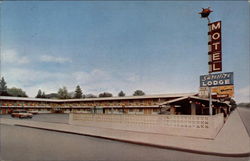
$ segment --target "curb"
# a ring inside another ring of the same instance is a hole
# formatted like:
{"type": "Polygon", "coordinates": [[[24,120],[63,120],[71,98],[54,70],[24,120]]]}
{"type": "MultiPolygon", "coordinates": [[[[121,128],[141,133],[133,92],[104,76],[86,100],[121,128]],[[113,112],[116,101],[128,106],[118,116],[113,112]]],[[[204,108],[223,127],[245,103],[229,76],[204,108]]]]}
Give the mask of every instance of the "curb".
{"type": "Polygon", "coordinates": [[[53,129],[49,129],[41,127],[36,127],[25,125],[17,124],[13,124],[16,126],[31,128],[43,130],[59,132],[71,134],[80,135],[88,136],[93,137],[105,139],[117,141],[140,145],[151,146],[151,147],[155,147],[163,149],[168,149],[173,150],[186,152],[199,154],[208,155],[218,156],[225,157],[248,157],[250,156],[250,152],[246,153],[236,154],[220,153],[204,151],[200,151],[196,150],[188,149],[177,147],[171,146],[167,146],[155,144],[147,143],[143,142],[135,141],[128,140],[115,138],[102,136],[98,135],[90,134],[77,133],[77,132],[66,131],[53,129]]]}

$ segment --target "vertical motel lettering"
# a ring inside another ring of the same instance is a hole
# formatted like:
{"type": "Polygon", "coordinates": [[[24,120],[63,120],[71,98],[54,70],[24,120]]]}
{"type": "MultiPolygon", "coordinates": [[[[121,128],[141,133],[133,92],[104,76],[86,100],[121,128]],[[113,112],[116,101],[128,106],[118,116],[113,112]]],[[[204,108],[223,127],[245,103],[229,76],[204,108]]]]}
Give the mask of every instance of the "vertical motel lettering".
{"type": "Polygon", "coordinates": [[[218,72],[222,71],[222,59],[221,36],[221,21],[217,21],[217,22],[210,23],[208,24],[209,28],[208,37],[209,38],[208,45],[209,49],[208,53],[209,57],[209,63],[208,61],[209,67],[209,72],[218,72]]]}

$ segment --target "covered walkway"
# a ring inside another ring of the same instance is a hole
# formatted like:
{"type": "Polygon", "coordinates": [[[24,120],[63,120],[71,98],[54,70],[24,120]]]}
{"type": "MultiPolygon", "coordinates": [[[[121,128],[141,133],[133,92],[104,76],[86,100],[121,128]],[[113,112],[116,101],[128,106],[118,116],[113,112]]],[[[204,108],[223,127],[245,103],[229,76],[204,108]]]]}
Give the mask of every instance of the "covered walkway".
{"type": "MultiPolygon", "coordinates": [[[[169,111],[170,114],[174,114],[200,115],[208,115],[209,113],[209,99],[195,96],[185,96],[183,97],[182,97],[164,102],[159,105],[161,111],[169,111]]],[[[224,102],[220,102],[219,100],[212,99],[212,102],[213,114],[224,113],[225,118],[230,112],[230,107],[229,103],[224,102]]],[[[164,112],[161,113],[164,114],[164,112]]]]}

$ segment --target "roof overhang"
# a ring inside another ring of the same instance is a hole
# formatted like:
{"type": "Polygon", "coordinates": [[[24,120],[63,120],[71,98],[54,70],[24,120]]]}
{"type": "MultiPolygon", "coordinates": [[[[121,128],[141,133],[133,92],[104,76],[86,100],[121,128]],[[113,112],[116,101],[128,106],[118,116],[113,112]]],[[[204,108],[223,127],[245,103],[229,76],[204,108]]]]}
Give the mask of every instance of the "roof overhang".
{"type": "Polygon", "coordinates": [[[96,101],[102,101],[117,100],[126,100],[143,99],[152,99],[157,98],[155,99],[162,98],[171,98],[189,96],[194,96],[198,94],[199,93],[177,93],[175,94],[163,94],[153,95],[137,96],[133,96],[115,97],[109,97],[95,98],[91,98],[73,99],[50,99],[32,98],[16,97],[12,97],[2,96],[1,95],[0,100],[10,100],[23,101],[27,101],[44,102],[56,102],[60,103],[73,102],[79,102],[96,101]]]}
{"type": "MultiPolygon", "coordinates": [[[[207,98],[203,98],[195,96],[185,96],[183,97],[167,101],[160,104],[159,104],[160,106],[165,105],[169,105],[182,101],[187,100],[191,100],[189,101],[194,100],[195,100],[204,102],[209,103],[209,99],[207,98]]],[[[219,100],[213,99],[212,98],[212,102],[215,103],[223,105],[229,106],[229,104],[224,102],[220,102],[219,100]]]]}

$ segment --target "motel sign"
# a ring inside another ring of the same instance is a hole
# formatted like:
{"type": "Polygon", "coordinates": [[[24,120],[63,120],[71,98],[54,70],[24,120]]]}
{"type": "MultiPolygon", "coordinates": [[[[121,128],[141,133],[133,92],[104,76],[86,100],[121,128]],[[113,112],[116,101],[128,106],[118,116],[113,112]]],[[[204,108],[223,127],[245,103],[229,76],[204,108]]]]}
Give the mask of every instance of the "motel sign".
{"type": "Polygon", "coordinates": [[[208,24],[209,28],[208,37],[208,48],[209,63],[208,61],[209,67],[209,73],[216,72],[221,72],[222,70],[222,57],[221,32],[221,21],[217,21],[217,22],[210,23],[208,24]]]}
{"type": "Polygon", "coordinates": [[[200,87],[211,87],[218,86],[233,85],[233,72],[229,72],[225,73],[213,74],[205,75],[201,75],[200,78],[200,87]]]}

